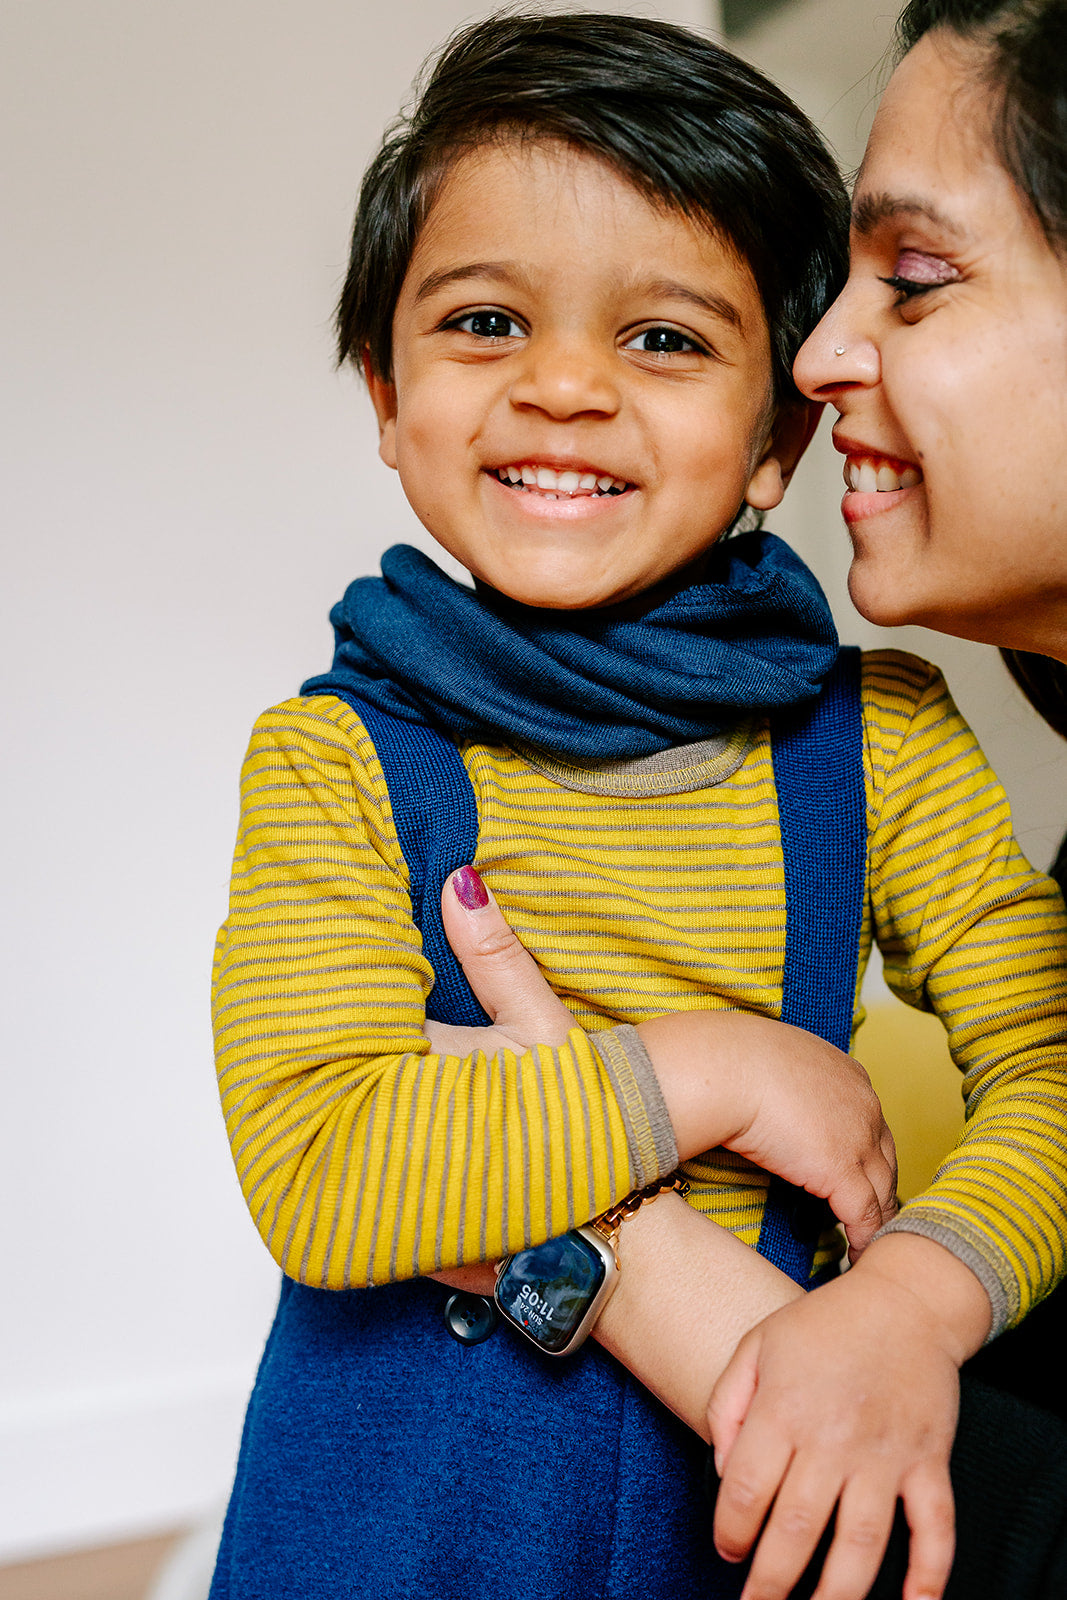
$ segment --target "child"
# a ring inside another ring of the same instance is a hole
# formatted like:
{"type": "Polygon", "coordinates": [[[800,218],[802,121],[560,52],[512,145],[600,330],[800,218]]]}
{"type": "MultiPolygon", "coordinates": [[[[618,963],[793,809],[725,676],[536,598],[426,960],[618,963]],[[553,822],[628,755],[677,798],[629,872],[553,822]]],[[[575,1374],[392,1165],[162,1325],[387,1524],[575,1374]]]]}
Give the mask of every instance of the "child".
{"type": "MultiPolygon", "coordinates": [[[[472,26],[441,57],[410,123],[392,136],[365,178],[340,316],[342,353],[363,364],[388,462],[428,531],[474,575],[473,594],[411,551],[390,551],[381,580],[355,583],[333,615],[340,645],[334,672],[259,721],[249,754],[230,916],[216,952],[215,1007],[221,1086],[235,1160],[253,1217],[288,1277],[249,1415],[213,1596],[436,1595],[666,1596],[737,1593],[733,1573],[716,1560],[695,1483],[696,1441],[597,1347],[557,1366],[501,1328],[480,1344],[452,1342],[441,1317],[448,1292],[416,1275],[492,1259],[582,1224],[684,1160],[692,1206],[753,1245],[760,1237],[769,1180],[746,1156],[833,1195],[840,1174],[812,1174],[807,1121],[832,1124],[845,1069],[826,1046],[797,1091],[768,1036],[782,1007],[786,906],[770,724],[816,697],[834,662],[835,634],[815,582],[780,544],[751,531],[718,545],[743,510],[776,506],[813,422],[791,388],[790,361],[839,279],[845,201],[827,153],[797,110],[750,69],[681,29],[628,18],[510,16],[472,26]],[[453,736],[477,804],[477,868],[575,1019],[564,1043],[490,1056],[433,1053],[422,1031],[434,976],[412,917],[415,877],[368,725],[384,712],[453,736]],[[784,1138],[752,1115],[726,1042],[756,1026],[784,1138]]],[[[891,654],[867,662],[863,689],[869,865],[861,948],[877,933],[895,987],[945,1016],[975,1107],[970,1138],[908,1235],[877,1241],[888,1277],[910,1250],[925,1295],[931,1249],[959,1309],[961,1350],[1046,1290],[1062,1262],[1059,1236],[989,1196],[988,1170],[1052,1210],[1064,1197],[1063,1171],[1013,1147],[1033,1097],[1054,1092],[1063,1028],[1045,994],[1062,963],[1059,898],[1017,855],[1002,797],[932,668],[891,654]]],[[[865,1187],[884,1216],[887,1167],[876,1122],[864,1138],[865,1187]]],[[[909,1352],[921,1360],[932,1338],[922,1317],[909,1352]]],[[[833,1263],[824,1241],[813,1274],[833,1263]]]]}

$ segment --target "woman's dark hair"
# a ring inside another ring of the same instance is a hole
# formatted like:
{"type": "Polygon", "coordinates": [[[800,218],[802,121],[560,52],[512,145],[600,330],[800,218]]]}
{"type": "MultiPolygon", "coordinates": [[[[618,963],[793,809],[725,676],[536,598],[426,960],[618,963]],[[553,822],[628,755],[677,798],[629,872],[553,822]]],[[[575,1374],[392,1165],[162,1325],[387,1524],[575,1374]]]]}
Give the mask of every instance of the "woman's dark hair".
{"type": "Polygon", "coordinates": [[[558,140],[606,161],[653,203],[691,216],[732,246],[749,265],[763,301],[771,336],[775,389],[779,399],[796,397],[790,370],[797,351],[843,283],[847,268],[848,200],[833,159],[811,122],[783,93],[751,67],[695,33],[660,21],[596,13],[518,13],[509,10],[469,26],[447,42],[425,79],[412,113],[390,128],[363,181],[352,237],[349,268],[337,313],[339,361],[368,359],[376,374],[390,378],[392,317],[415,243],[449,164],[461,153],[498,139],[558,140]]]}
{"type": "MultiPolygon", "coordinates": [[[[981,48],[981,79],[991,92],[991,135],[1002,164],[1036,216],[1051,249],[1067,256],[1067,0],[911,0],[898,21],[898,44],[903,55],[932,29],[943,29],[981,48]]],[[[1001,652],[1016,682],[1041,716],[1061,735],[1067,738],[1067,666],[1049,657],[1006,649],[1001,652]]]]}
{"type": "Polygon", "coordinates": [[[982,48],[981,80],[991,91],[992,135],[1000,159],[1019,190],[1031,206],[1053,250],[1067,252],[1067,0],[910,0],[899,18],[897,32],[901,53],[906,53],[929,31],[941,28],[982,48]]]}

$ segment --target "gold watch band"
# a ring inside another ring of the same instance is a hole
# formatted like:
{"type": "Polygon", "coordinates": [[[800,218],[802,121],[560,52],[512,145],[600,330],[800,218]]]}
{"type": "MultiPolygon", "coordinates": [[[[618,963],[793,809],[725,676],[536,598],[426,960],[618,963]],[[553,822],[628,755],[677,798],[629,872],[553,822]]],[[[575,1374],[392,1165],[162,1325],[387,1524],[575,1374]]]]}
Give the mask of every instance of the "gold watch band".
{"type": "Polygon", "coordinates": [[[615,1249],[622,1222],[636,1214],[643,1204],[652,1202],[665,1192],[673,1190],[683,1195],[689,1194],[690,1185],[678,1172],[674,1172],[643,1187],[627,1196],[588,1224],[615,1249]]]}

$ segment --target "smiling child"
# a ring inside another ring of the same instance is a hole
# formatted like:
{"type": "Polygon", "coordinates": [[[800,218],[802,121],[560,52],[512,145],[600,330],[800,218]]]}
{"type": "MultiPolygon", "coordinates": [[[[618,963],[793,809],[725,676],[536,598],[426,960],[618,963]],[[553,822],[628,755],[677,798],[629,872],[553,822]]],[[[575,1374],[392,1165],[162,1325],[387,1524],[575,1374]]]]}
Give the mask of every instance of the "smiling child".
{"type": "MultiPolygon", "coordinates": [[[[772,1169],[831,1198],[863,1244],[892,1211],[892,1166],[880,1121],[850,1082],[844,1056],[777,1023],[796,960],[794,861],[821,843],[820,777],[785,779],[786,729],[811,726],[843,685],[827,603],[802,563],[757,524],[779,501],[817,415],[794,391],[789,367],[841,281],[847,202],[828,153],[798,110],[753,70],[693,34],[656,22],[592,15],[489,18],[453,40],[364,179],[339,321],[341,353],[364,371],[389,464],[430,535],[472,574],[471,590],[410,549],[387,552],[382,579],[358,579],[334,611],[335,666],[258,722],[247,759],[230,916],[218,939],[214,995],[221,1092],[240,1183],[263,1238],[288,1276],[248,1419],[212,1600],[330,1595],[630,1597],[737,1594],[737,1574],[716,1556],[699,1485],[700,1442],[599,1346],[556,1365],[501,1326],[481,1343],[444,1324],[448,1291],[425,1275],[539,1246],[683,1168],[694,1210],[753,1247],[767,1241],[772,1169]],[[574,1018],[565,1040],[518,1050],[434,1051],[423,1031],[446,987],[404,829],[411,830],[381,740],[401,741],[417,800],[453,780],[424,761],[427,729],[449,750],[477,827],[454,890],[475,910],[490,890],[574,1018]],[[816,1124],[860,1181],[864,1206],[843,1200],[816,1157],[816,1124]],[[725,1043],[742,1018],[765,1030],[744,1072],[725,1043]],[[764,1124],[732,1110],[745,1091],[763,1106],[764,1124]],[[790,1090],[782,1056],[804,1058],[806,1076],[790,1090]]],[[[888,1337],[899,1338],[894,1272],[908,1285],[907,1358],[935,1387],[903,1388],[896,1409],[937,1457],[923,1484],[941,1514],[957,1362],[1052,1284],[1063,1242],[996,1198],[1006,1181],[1046,1212],[1066,1185],[1017,1138],[1063,1034],[1047,975],[1063,966],[1061,901],[1016,850],[1005,800],[934,668],[891,651],[867,658],[856,697],[854,788],[828,780],[830,822],[857,800],[842,851],[811,874],[855,908],[812,928],[816,990],[843,989],[846,1043],[862,964],[875,936],[898,994],[942,1014],[974,1112],[951,1174],[925,1197],[920,1223],[875,1242],[845,1281],[885,1285],[888,1337]]],[[[807,1288],[833,1273],[843,1245],[827,1228],[796,1275],[807,1288]]],[[[692,1338],[715,1313],[716,1281],[694,1271],[692,1338]]],[[[870,1326],[841,1333],[841,1369],[861,1370],[870,1326]]],[[[836,773],[843,735],[828,735],[813,768],[836,773]]],[[[879,1508],[890,1520],[899,1485],[887,1472],[879,1508]]],[[[835,1593],[866,1593],[861,1563],[835,1593]]],[[[921,1548],[924,1508],[908,1505],[921,1548]]]]}

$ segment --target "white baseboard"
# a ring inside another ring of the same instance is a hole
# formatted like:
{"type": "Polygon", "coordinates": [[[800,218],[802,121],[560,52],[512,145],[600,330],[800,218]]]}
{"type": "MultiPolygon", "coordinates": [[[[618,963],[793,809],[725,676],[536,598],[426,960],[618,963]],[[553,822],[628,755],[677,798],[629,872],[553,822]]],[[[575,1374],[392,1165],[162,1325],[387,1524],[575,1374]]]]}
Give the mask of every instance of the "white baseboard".
{"type": "Polygon", "coordinates": [[[3,1484],[0,1496],[0,1562],[15,1562],[86,1546],[121,1541],[196,1523],[225,1501],[230,1486],[251,1379],[250,1373],[214,1372],[171,1383],[147,1383],[27,1400],[0,1413],[0,1456],[3,1484]]]}

